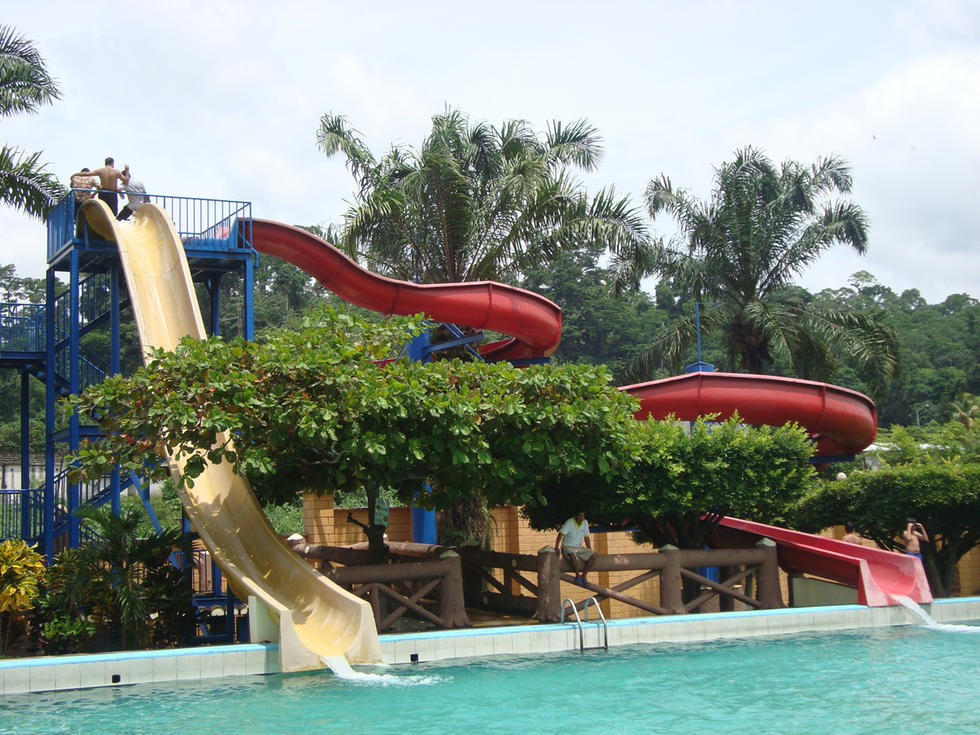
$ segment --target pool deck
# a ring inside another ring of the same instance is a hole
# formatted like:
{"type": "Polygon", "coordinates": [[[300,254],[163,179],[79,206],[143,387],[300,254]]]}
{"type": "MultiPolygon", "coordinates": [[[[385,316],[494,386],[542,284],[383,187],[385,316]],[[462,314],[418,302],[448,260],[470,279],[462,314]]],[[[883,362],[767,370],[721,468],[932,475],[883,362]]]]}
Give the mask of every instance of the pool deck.
{"type": "MultiPolygon", "coordinates": [[[[0,660],[0,695],[162,682],[197,681],[216,677],[261,675],[279,673],[278,644],[235,644],[222,646],[25,658],[0,660]]],[[[605,632],[610,647],[636,644],[697,642],[726,639],[784,635],[805,632],[850,630],[922,624],[920,618],[904,607],[867,607],[854,605],[799,608],[608,620],[605,632]]],[[[396,665],[457,658],[572,651],[603,646],[604,632],[593,611],[593,618],[580,627],[572,623],[471,628],[455,630],[383,635],[379,639],[385,662],[396,665]]],[[[980,597],[942,599],[921,607],[940,624],[980,619],[980,597]]]]}

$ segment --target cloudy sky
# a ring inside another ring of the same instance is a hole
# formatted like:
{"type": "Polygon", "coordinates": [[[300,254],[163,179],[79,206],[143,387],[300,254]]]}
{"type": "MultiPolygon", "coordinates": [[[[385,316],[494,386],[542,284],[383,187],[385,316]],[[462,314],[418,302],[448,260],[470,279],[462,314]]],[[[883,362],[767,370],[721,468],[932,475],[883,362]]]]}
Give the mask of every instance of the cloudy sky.
{"type": "MultiPolygon", "coordinates": [[[[853,196],[872,220],[870,251],[864,258],[841,249],[830,252],[800,279],[809,290],[843,287],[852,273],[864,269],[898,292],[917,287],[931,304],[953,293],[980,294],[980,4],[970,0],[784,2],[718,2],[501,0],[486,4],[458,2],[179,0],[145,4],[53,1],[8,3],[0,20],[33,39],[59,83],[63,98],[37,115],[0,119],[3,141],[43,155],[63,182],[81,166],[98,167],[107,154],[130,166],[151,192],[252,201],[254,215],[299,225],[338,221],[354,188],[342,158],[327,159],[314,145],[321,114],[344,113],[377,155],[391,144],[418,145],[430,128],[430,117],[450,105],[491,124],[520,117],[543,131],[548,121],[587,118],[600,130],[606,152],[599,170],[583,179],[591,191],[610,184],[639,202],[648,181],[662,172],[701,198],[709,195],[713,168],[746,144],[762,148],[772,159],[811,162],[821,155],[838,154],[851,162],[854,178],[853,196]]],[[[0,263],[14,263],[20,275],[40,277],[45,267],[43,225],[0,206],[0,263]]],[[[669,234],[671,222],[657,220],[654,230],[669,234]]]]}

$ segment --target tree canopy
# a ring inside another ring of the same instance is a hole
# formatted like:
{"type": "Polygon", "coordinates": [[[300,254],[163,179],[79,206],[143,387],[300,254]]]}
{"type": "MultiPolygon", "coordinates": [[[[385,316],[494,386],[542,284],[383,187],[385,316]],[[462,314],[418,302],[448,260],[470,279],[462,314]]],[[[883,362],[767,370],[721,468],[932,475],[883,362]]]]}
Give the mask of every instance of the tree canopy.
{"type": "Polygon", "coordinates": [[[421,317],[373,323],[327,308],[308,317],[300,329],[273,331],[266,342],[185,339],[174,353],[155,352],[147,365],[129,377],[115,376],[71,399],[86,415],[96,418],[106,437],[83,445],[78,454],[82,473],[98,475],[115,462],[159,478],[167,472],[156,452],[162,443],[173,456],[190,456],[183,481],[191,483],[209,461],[227,460],[248,477],[263,502],[281,502],[303,489],[323,492],[388,487],[410,500],[425,479],[434,490],[420,502],[444,508],[478,490],[492,504],[541,502],[538,482],[549,475],[580,471],[609,476],[625,454],[635,401],[611,386],[609,373],[603,367],[539,365],[519,370],[506,364],[464,363],[454,360],[424,364],[402,359],[376,364],[422,325],[421,317]],[[234,447],[218,441],[222,431],[234,436],[234,447]]]}
{"type": "Polygon", "coordinates": [[[798,501],[809,487],[812,469],[807,462],[814,448],[805,431],[798,427],[749,427],[740,425],[737,416],[719,424],[702,419],[689,425],[671,421],[635,421],[631,462],[621,464],[608,480],[582,473],[556,478],[541,490],[548,502],[524,510],[533,527],[541,529],[554,528],[578,509],[584,509],[591,523],[634,529],[638,541],[674,545],[680,548],[701,548],[710,541],[712,532],[723,515],[733,515],[767,523],[784,522],[786,509],[798,501]]]}

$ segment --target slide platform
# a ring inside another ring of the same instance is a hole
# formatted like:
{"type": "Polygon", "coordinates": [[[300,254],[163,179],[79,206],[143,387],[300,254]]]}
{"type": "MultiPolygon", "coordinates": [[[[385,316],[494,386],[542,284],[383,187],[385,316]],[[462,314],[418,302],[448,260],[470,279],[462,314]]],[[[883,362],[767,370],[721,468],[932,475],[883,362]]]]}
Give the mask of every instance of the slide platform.
{"type": "MultiPolygon", "coordinates": [[[[237,594],[253,595],[264,603],[280,625],[279,657],[282,672],[323,668],[325,657],[345,656],[350,663],[376,663],[382,660],[376,627],[370,605],[327,579],[291,550],[273,529],[245,478],[236,474],[228,463],[209,466],[190,488],[181,489],[184,511],[237,594]]],[[[98,199],[86,201],[81,210],[90,226],[107,239],[117,243],[143,350],[161,348],[172,351],[187,334],[202,339],[207,337],[182,244],[167,213],[155,204],[144,204],[130,222],[117,222],[108,207],[98,199]]],[[[180,472],[180,465],[171,460],[172,471],[180,472]]]]}
{"type": "Polygon", "coordinates": [[[322,285],[348,302],[388,315],[410,315],[422,313],[435,320],[504,333],[512,338],[481,346],[480,351],[486,360],[524,360],[548,357],[556,350],[561,338],[561,309],[550,300],[520,288],[489,281],[442,284],[417,284],[384,277],[363,268],[332,245],[300,228],[268,220],[252,219],[252,245],[257,251],[286,260],[316,278],[322,285]]]}

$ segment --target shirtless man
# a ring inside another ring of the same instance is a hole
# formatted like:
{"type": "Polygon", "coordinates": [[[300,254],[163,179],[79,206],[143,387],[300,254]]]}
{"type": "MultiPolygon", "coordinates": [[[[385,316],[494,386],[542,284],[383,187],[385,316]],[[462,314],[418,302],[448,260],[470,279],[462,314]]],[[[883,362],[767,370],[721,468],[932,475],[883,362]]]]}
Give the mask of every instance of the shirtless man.
{"type": "Polygon", "coordinates": [[[98,177],[100,182],[99,198],[107,204],[115,216],[118,211],[118,182],[128,183],[130,177],[128,164],[121,172],[114,168],[114,161],[113,157],[107,157],[103,167],[89,173],[98,177]]]}
{"type": "Polygon", "coordinates": [[[906,546],[905,554],[917,557],[922,560],[920,541],[928,542],[929,538],[923,526],[913,518],[909,518],[906,529],[903,534],[906,546]]]}

